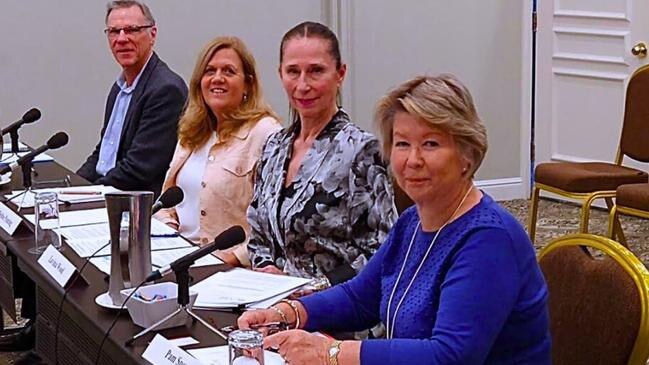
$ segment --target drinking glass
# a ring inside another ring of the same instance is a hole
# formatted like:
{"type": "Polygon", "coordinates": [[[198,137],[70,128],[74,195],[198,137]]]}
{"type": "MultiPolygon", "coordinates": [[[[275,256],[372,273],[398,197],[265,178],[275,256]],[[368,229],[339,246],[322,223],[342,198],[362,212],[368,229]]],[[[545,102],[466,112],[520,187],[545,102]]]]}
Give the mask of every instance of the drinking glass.
{"type": "Polygon", "coordinates": [[[60,250],[62,246],[60,231],[60,217],[59,212],[58,197],[56,192],[40,192],[35,195],[34,213],[35,215],[35,247],[28,250],[29,253],[36,254],[41,254],[49,244],[60,250]]]}
{"type": "Polygon", "coordinates": [[[255,330],[248,329],[246,330],[237,330],[230,333],[228,337],[229,355],[229,365],[264,365],[263,335],[259,332],[255,330]]]}

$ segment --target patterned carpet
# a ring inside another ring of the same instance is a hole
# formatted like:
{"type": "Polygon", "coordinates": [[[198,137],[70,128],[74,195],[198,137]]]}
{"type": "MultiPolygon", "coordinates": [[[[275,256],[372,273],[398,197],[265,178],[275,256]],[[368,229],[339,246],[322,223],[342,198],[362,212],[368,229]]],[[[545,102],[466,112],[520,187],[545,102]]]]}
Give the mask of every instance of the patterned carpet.
{"type": "MultiPolygon", "coordinates": [[[[556,202],[551,200],[542,199],[540,203],[535,247],[537,251],[553,238],[577,231],[579,223],[579,207],[573,204],[556,202]]],[[[621,220],[626,238],[632,252],[642,260],[645,265],[649,264],[649,221],[631,217],[622,216],[621,220]]],[[[526,227],[529,204],[529,200],[513,200],[500,203],[505,207],[526,227]]],[[[595,209],[591,212],[590,225],[590,233],[605,235],[607,230],[608,220],[607,211],[595,209]]],[[[0,353],[0,365],[10,365],[22,353],[0,353]]],[[[5,315],[5,326],[14,325],[10,319],[5,315]]]]}

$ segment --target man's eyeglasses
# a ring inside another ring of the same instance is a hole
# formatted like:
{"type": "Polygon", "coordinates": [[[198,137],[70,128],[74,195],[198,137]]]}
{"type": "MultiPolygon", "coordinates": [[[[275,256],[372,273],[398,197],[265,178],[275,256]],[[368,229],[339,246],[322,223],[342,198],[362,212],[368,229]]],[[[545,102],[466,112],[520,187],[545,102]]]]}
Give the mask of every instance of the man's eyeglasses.
{"type": "Polygon", "coordinates": [[[145,29],[152,28],[154,24],[147,25],[137,26],[136,25],[123,27],[122,28],[114,27],[109,27],[104,30],[104,33],[110,38],[114,38],[118,37],[122,30],[126,36],[133,36],[140,33],[145,29]]]}

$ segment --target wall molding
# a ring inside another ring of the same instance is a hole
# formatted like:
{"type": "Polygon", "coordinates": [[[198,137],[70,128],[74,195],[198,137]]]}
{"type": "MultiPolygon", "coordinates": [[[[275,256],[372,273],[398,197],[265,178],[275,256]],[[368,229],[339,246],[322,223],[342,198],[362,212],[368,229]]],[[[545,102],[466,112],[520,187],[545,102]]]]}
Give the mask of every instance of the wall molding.
{"type": "Polygon", "coordinates": [[[625,13],[621,12],[601,12],[591,11],[569,10],[558,10],[554,12],[554,16],[559,17],[584,18],[592,19],[613,20],[629,20],[625,13]]]}
{"type": "Polygon", "coordinates": [[[587,62],[628,66],[628,64],[623,57],[603,56],[588,54],[568,52],[556,52],[553,56],[553,60],[563,60],[576,61],[587,62]]]}
{"type": "Polygon", "coordinates": [[[629,34],[629,30],[611,30],[599,28],[588,27],[577,27],[555,26],[553,30],[555,34],[587,35],[598,36],[603,37],[624,38],[629,34]]]}
{"type": "Polygon", "coordinates": [[[530,196],[531,184],[531,173],[533,164],[532,157],[532,132],[533,104],[537,103],[533,95],[533,80],[537,76],[533,74],[533,56],[532,41],[534,36],[533,31],[533,1],[524,1],[522,9],[521,50],[521,81],[520,88],[521,92],[520,127],[520,146],[519,183],[520,187],[517,198],[526,198],[530,196]]]}
{"type": "Polygon", "coordinates": [[[593,71],[582,69],[569,68],[563,67],[553,67],[552,70],[553,74],[557,75],[566,76],[580,77],[585,78],[606,80],[613,81],[619,81],[623,82],[627,79],[627,75],[625,73],[613,72],[603,72],[593,71]]]}
{"type": "Polygon", "coordinates": [[[505,178],[481,180],[474,181],[474,185],[488,194],[495,200],[500,201],[504,200],[523,199],[527,199],[525,192],[525,188],[523,184],[523,180],[519,177],[514,177],[510,178],[505,178]]]}

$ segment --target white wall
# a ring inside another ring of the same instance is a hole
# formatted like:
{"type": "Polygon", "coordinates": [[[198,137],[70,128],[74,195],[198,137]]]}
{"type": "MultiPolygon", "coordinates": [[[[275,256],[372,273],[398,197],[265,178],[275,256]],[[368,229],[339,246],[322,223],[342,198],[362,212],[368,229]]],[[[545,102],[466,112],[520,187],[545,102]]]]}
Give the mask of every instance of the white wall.
{"type": "Polygon", "coordinates": [[[348,84],[352,89],[353,114],[362,122],[371,120],[373,107],[377,100],[388,89],[415,75],[424,74],[453,73],[466,83],[473,95],[478,111],[487,127],[490,146],[487,157],[477,175],[477,179],[490,179],[519,176],[520,168],[520,118],[522,101],[521,94],[521,62],[522,5],[520,1],[485,0],[423,1],[412,0],[392,1],[357,0],[350,2],[352,51],[351,76],[348,84]]]}
{"type": "MultiPolygon", "coordinates": [[[[275,1],[197,0],[187,1],[158,0],[149,2],[159,27],[157,49],[160,57],[188,81],[198,51],[206,41],[217,35],[237,35],[245,41],[257,58],[267,99],[282,116],[286,116],[286,99],[277,76],[278,50],[281,37],[286,30],[303,20],[323,21],[338,31],[349,72],[343,89],[344,105],[356,122],[371,131],[371,117],[375,101],[389,88],[416,74],[448,72],[456,73],[472,90],[479,112],[488,127],[490,147],[487,157],[477,177],[482,180],[507,179],[520,182],[528,157],[523,153],[528,120],[520,121],[528,104],[524,88],[523,27],[527,26],[521,1],[419,0],[288,0],[275,1]]],[[[41,143],[58,130],[66,130],[71,136],[70,145],[54,154],[66,166],[75,170],[98,141],[106,95],[120,69],[111,56],[103,31],[105,10],[103,2],[82,0],[55,2],[43,0],[5,1],[0,17],[0,126],[16,119],[32,106],[38,106],[43,112],[42,121],[21,130],[21,138],[32,145],[41,143]]]]}
{"type": "MultiPolygon", "coordinates": [[[[105,3],[100,1],[72,0],[57,2],[41,0],[4,1],[0,17],[0,126],[16,120],[28,109],[35,106],[41,109],[43,116],[38,123],[21,128],[21,139],[32,145],[39,145],[59,129],[70,134],[70,145],[53,153],[59,161],[73,170],[77,168],[98,142],[107,93],[120,71],[110,52],[104,32],[105,3]]],[[[242,2],[233,0],[193,0],[189,2],[168,0],[149,1],[159,29],[156,51],[169,66],[188,81],[199,51],[208,40],[219,35],[235,35],[241,37],[257,58],[267,99],[282,116],[286,115],[287,103],[277,75],[279,41],[286,30],[303,20],[323,21],[326,14],[320,0],[282,0],[281,12],[274,1],[259,0],[242,2]]]]}

